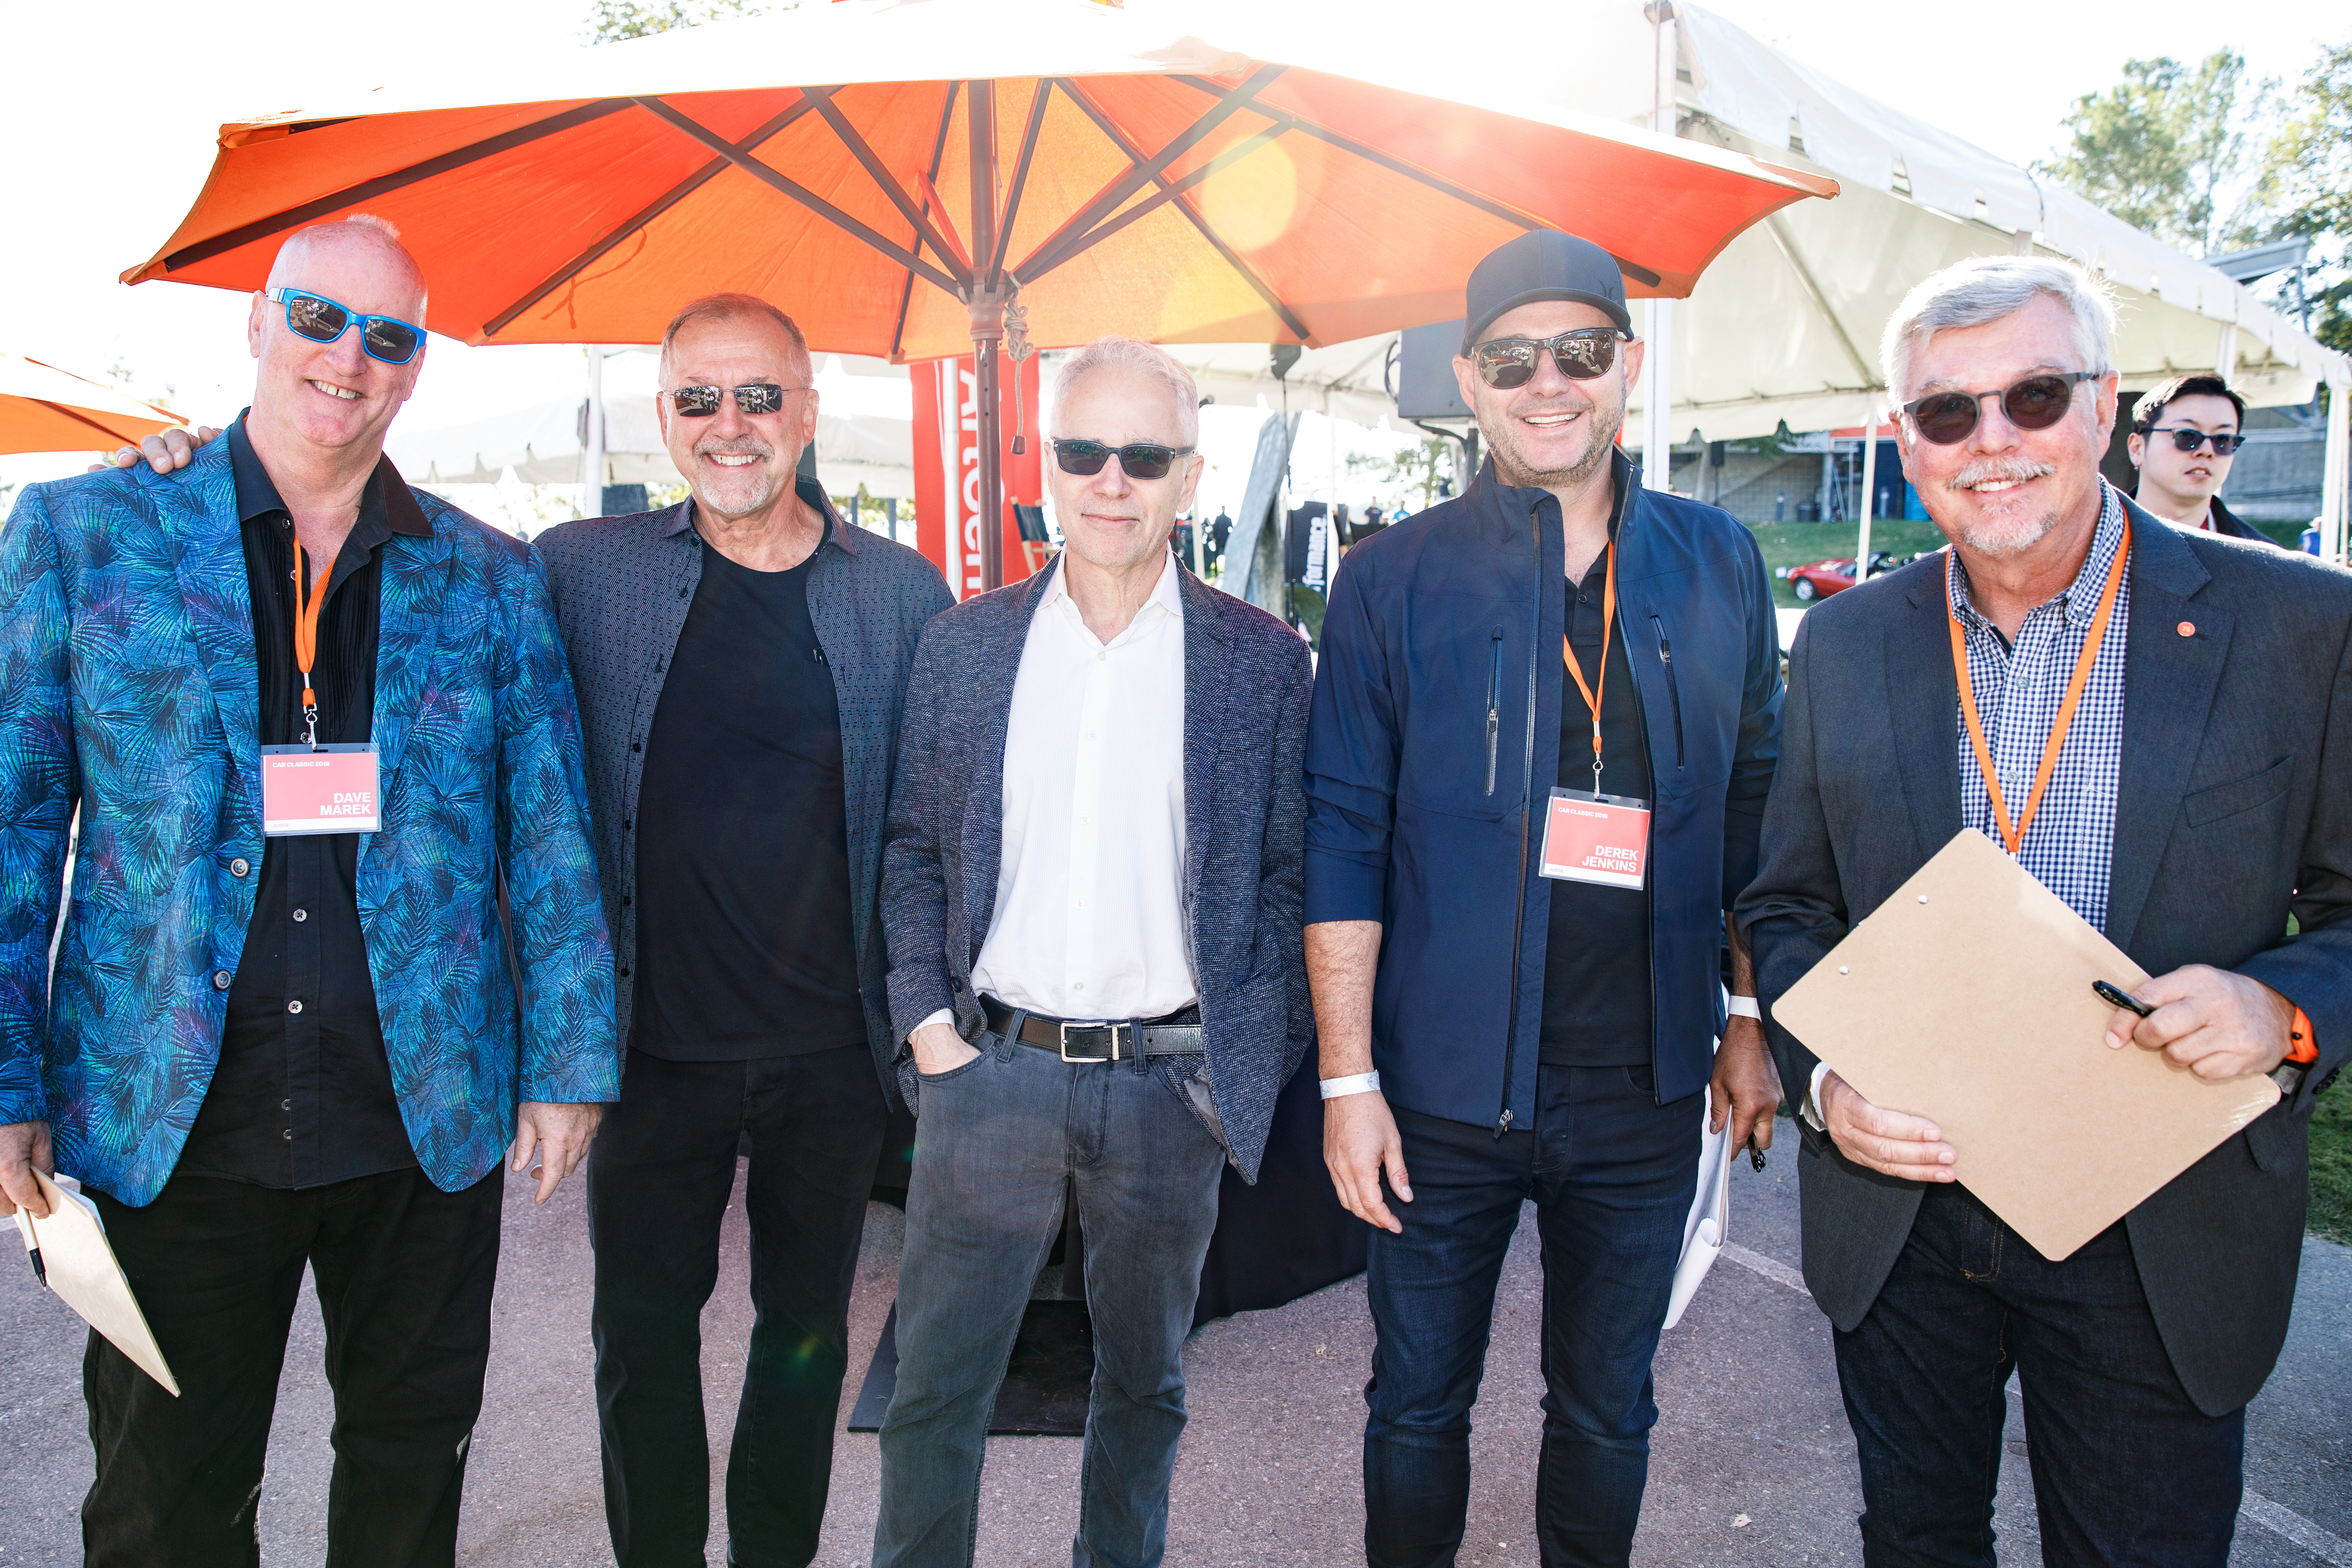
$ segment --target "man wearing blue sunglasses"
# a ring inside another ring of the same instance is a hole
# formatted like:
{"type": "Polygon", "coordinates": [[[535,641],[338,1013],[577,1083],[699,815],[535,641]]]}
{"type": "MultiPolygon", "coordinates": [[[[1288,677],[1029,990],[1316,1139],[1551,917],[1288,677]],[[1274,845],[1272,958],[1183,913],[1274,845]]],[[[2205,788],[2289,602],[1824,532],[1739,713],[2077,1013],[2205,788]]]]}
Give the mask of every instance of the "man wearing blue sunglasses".
{"type": "Polygon", "coordinates": [[[336,1405],[327,1560],[350,1564],[450,1564],[466,1459],[482,1395],[507,1152],[520,1171],[538,1153],[540,1201],[577,1164],[619,1082],[610,945],[595,877],[577,716],[544,570],[536,553],[404,482],[381,454],[385,432],[422,370],[425,281],[389,225],[361,216],[298,231],[282,247],[247,327],[258,374],[251,406],[220,440],[151,445],[152,461],[26,489],[0,542],[0,1212],[50,1212],[37,1173],[70,1173],[91,1198],[177,1385],[177,1398],[95,1333],[83,1366],[97,1470],[82,1512],[89,1563],[250,1563],[274,1395],[303,1272],[315,1278],[336,1405]],[[75,820],[79,845],[53,969],[50,949],[75,820]]]}

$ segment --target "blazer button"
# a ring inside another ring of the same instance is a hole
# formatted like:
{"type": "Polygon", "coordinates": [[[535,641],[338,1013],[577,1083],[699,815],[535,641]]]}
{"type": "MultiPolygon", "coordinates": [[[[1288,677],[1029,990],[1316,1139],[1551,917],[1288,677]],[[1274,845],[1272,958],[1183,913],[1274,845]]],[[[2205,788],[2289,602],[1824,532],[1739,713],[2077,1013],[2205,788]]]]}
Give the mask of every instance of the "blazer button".
{"type": "Polygon", "coordinates": [[[226,970],[215,971],[213,976],[213,983],[216,990],[226,991],[230,988],[232,982],[232,975],[226,970]]]}
{"type": "Polygon", "coordinates": [[[241,879],[247,876],[250,868],[248,860],[241,857],[231,859],[229,869],[234,877],[241,879]]]}

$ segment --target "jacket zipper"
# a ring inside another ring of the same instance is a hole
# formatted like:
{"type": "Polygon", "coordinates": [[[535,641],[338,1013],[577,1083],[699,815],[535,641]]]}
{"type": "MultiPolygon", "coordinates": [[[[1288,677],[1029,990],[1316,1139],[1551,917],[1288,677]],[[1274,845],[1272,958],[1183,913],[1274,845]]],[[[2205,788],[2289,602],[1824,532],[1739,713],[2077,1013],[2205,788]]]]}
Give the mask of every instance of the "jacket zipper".
{"type": "Polygon", "coordinates": [[[1661,617],[1653,613],[1650,617],[1657,638],[1659,652],[1668,688],[1675,728],[1676,766],[1679,771],[1685,766],[1685,758],[1682,707],[1669,642],[1664,631],[1661,617]]]}
{"type": "Polygon", "coordinates": [[[1499,626],[1492,631],[1490,679],[1486,726],[1486,752],[1485,795],[1492,796],[1496,789],[1499,725],[1499,701],[1503,629],[1499,626]]]}
{"type": "Polygon", "coordinates": [[[1510,993],[1501,1105],[1493,1137],[1498,1141],[1507,1132],[1514,1119],[1508,1102],[1514,1069],[1520,988],[1519,974],[1527,890],[1527,874],[1532,813],[1532,788],[1539,654],[1542,642],[1541,606],[1544,591],[1541,543],[1540,503],[1530,510],[1530,531],[1534,554],[1534,588],[1528,660],[1518,866],[1512,949],[1510,993]]]}

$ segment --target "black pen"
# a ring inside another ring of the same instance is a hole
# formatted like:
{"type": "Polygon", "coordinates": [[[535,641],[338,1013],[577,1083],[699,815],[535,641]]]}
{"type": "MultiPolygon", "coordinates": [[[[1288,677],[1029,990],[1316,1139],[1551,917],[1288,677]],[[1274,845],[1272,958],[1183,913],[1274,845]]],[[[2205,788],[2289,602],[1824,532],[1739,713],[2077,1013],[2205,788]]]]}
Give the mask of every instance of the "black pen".
{"type": "Polygon", "coordinates": [[[26,1243],[28,1257],[38,1283],[45,1289],[47,1284],[45,1266],[33,1231],[21,1214],[17,1217],[17,1223],[26,1243]]]}
{"type": "Polygon", "coordinates": [[[2091,984],[2095,993],[2103,1000],[2115,1006],[2128,1010],[2144,1018],[2150,1016],[2155,1009],[2152,1005],[2144,1003],[2121,989],[2104,980],[2095,980],[2091,984]]]}

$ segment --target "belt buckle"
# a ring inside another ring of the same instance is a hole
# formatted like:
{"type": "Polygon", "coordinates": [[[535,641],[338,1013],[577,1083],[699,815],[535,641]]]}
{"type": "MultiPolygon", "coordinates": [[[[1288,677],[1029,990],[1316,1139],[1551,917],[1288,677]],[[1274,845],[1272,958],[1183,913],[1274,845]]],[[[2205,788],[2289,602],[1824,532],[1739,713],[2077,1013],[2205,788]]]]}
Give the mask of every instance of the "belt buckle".
{"type": "Polygon", "coordinates": [[[1116,1024],[1072,1024],[1065,1022],[1059,1025],[1060,1033],[1059,1050],[1060,1059],[1065,1063],[1078,1065],[1115,1062],[1120,1060],[1119,1041],[1119,1026],[1116,1024]],[[1109,1052],[1108,1056],[1071,1056],[1071,1043],[1074,1034],[1080,1036],[1104,1036],[1108,1037],[1109,1052]]]}

